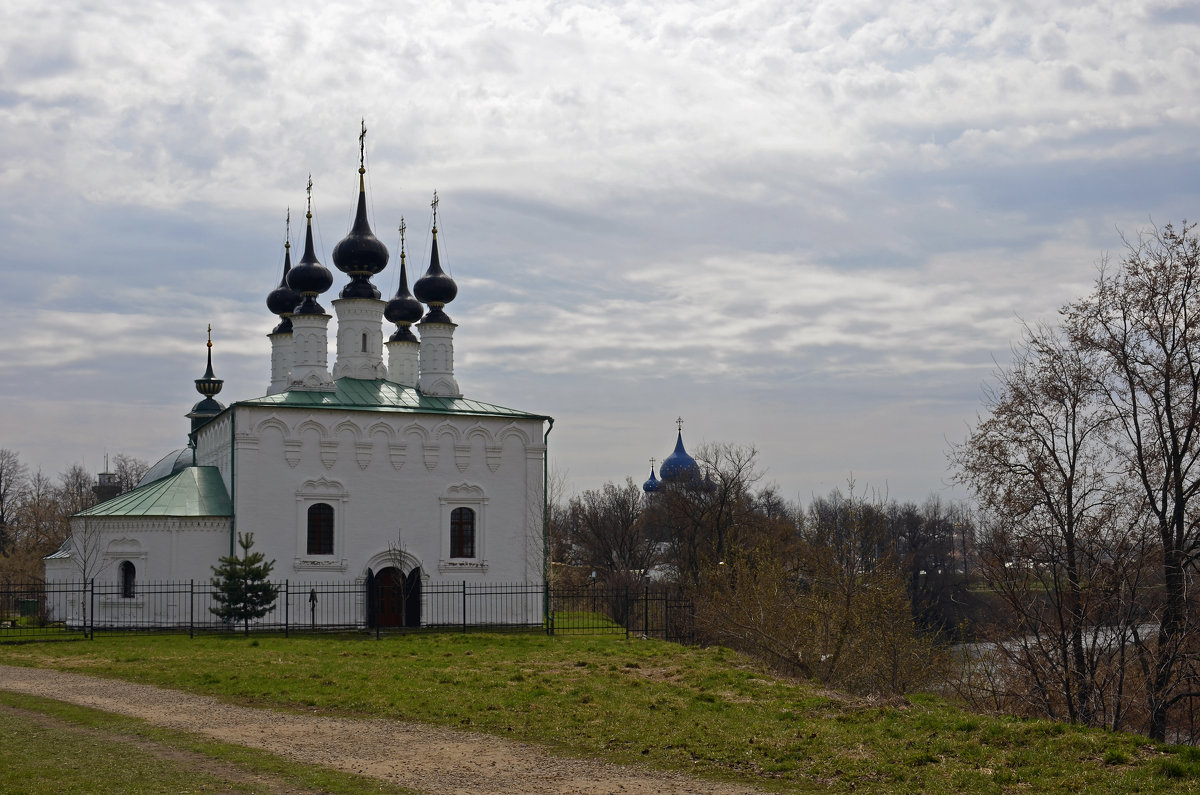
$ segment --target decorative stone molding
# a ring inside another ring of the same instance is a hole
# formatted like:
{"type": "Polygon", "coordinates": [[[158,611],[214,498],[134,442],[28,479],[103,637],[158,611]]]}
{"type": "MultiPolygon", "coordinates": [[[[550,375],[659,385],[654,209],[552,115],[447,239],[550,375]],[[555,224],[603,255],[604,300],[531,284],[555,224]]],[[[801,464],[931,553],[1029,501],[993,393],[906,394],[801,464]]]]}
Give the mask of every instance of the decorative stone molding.
{"type": "Polygon", "coordinates": [[[395,471],[400,471],[405,462],[407,448],[407,444],[402,443],[389,443],[388,448],[390,461],[395,471]]]}
{"type": "Polygon", "coordinates": [[[489,566],[488,561],[484,560],[456,560],[441,560],[438,565],[439,573],[446,573],[453,572],[466,573],[471,572],[486,573],[489,566]]]}
{"type": "Polygon", "coordinates": [[[295,468],[301,459],[303,443],[298,439],[285,439],[284,444],[284,454],[285,460],[290,468],[295,468]]]}
{"type": "Polygon", "coordinates": [[[487,507],[488,499],[482,487],[465,481],[449,486],[439,500],[441,507],[441,525],[439,531],[441,538],[441,554],[439,562],[439,571],[486,571],[488,566],[486,554],[487,526],[487,507]],[[450,558],[450,519],[452,511],[460,506],[474,510],[475,519],[474,558],[450,558]]]}
{"type": "Polygon", "coordinates": [[[293,559],[293,569],[296,571],[336,571],[340,572],[347,570],[347,562],[345,558],[338,559],[334,558],[316,557],[302,557],[298,556],[293,559]]]}
{"type": "Polygon", "coordinates": [[[485,450],[487,465],[490,471],[497,472],[502,460],[503,444],[495,443],[485,445],[485,450]]]}
{"type": "Polygon", "coordinates": [[[339,444],[336,439],[324,439],[319,442],[320,450],[320,459],[326,470],[331,469],[336,462],[339,444]]]}
{"type": "Polygon", "coordinates": [[[325,503],[333,507],[333,555],[319,555],[298,554],[294,560],[295,569],[344,571],[347,565],[344,556],[347,547],[347,529],[350,525],[350,508],[349,493],[342,482],[321,476],[304,482],[296,493],[296,517],[295,550],[307,551],[308,510],[314,504],[325,503]]]}
{"type": "Polygon", "coordinates": [[[455,460],[456,466],[460,472],[464,472],[469,468],[472,448],[471,443],[461,444],[455,444],[455,460]]]}
{"type": "Polygon", "coordinates": [[[125,536],[109,541],[105,549],[105,557],[114,560],[146,560],[147,552],[143,549],[139,540],[125,536]]]}
{"type": "Polygon", "coordinates": [[[423,444],[424,456],[424,462],[427,470],[432,471],[438,468],[440,449],[440,443],[436,442],[427,442],[423,444]]]}
{"type": "Polygon", "coordinates": [[[374,446],[374,442],[358,442],[355,447],[356,453],[356,460],[360,469],[364,470],[367,469],[371,462],[374,446]]]}

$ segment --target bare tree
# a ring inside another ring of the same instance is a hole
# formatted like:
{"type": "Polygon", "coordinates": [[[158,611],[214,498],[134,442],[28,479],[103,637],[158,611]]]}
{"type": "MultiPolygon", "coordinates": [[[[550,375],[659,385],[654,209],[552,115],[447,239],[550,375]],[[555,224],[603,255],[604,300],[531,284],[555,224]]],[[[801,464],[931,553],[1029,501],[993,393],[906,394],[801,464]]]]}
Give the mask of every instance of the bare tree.
{"type": "Polygon", "coordinates": [[[1127,252],[1118,269],[1103,268],[1091,295],[1065,308],[1067,327],[1077,348],[1096,358],[1100,391],[1111,409],[1120,441],[1114,447],[1126,475],[1136,484],[1155,530],[1161,567],[1161,602],[1155,611],[1156,627],[1145,640],[1137,635],[1139,659],[1147,678],[1146,695],[1151,738],[1165,739],[1169,712],[1176,703],[1200,695],[1200,680],[1197,676],[1195,606],[1188,593],[1189,578],[1195,574],[1200,545],[1200,369],[1200,243],[1194,223],[1178,227],[1152,228],[1127,243],[1127,252]]]}
{"type": "Polygon", "coordinates": [[[879,541],[885,537],[886,510],[882,504],[836,491],[810,506],[796,544],[763,544],[733,547],[723,562],[702,570],[696,618],[698,631],[706,638],[753,654],[778,669],[856,692],[901,693],[938,676],[937,655],[930,640],[916,631],[901,572],[888,548],[879,541]]]}
{"type": "Polygon", "coordinates": [[[1131,519],[1117,510],[1123,502],[1111,465],[1112,414],[1095,377],[1096,361],[1052,328],[1028,328],[1011,366],[997,374],[997,385],[986,392],[988,414],[952,455],[960,481],[972,487],[982,508],[995,518],[983,565],[988,581],[1004,600],[1011,620],[1002,630],[1009,638],[994,638],[1012,666],[1024,675],[1008,677],[1026,686],[1038,712],[1090,725],[1103,710],[1104,695],[1099,683],[1112,645],[1125,639],[1123,634],[1096,630],[1115,616],[1105,614],[1123,583],[1109,550],[1126,543],[1131,519]]]}
{"type": "Polygon", "coordinates": [[[643,580],[647,572],[657,561],[656,544],[647,534],[643,518],[644,496],[641,487],[627,477],[625,483],[619,486],[610,482],[599,489],[586,491],[568,502],[567,535],[571,558],[576,565],[594,570],[603,581],[610,585],[623,585],[643,580]]]}
{"type": "Polygon", "coordinates": [[[16,517],[18,507],[24,498],[28,482],[26,467],[21,461],[17,452],[6,448],[0,448],[0,555],[7,557],[13,542],[13,534],[10,527],[16,517]]]}
{"type": "Polygon", "coordinates": [[[96,478],[82,465],[77,463],[72,465],[58,476],[57,496],[60,510],[64,517],[69,517],[96,504],[97,500],[95,492],[96,478]]]}
{"type": "Polygon", "coordinates": [[[149,462],[123,453],[117,453],[112,460],[112,467],[119,493],[124,493],[134,489],[149,468],[149,462]]]}
{"type": "Polygon", "coordinates": [[[549,585],[570,584],[573,578],[568,574],[574,562],[571,548],[569,498],[567,491],[567,474],[565,470],[555,468],[550,470],[547,480],[545,531],[544,548],[542,539],[530,540],[535,545],[531,550],[531,556],[547,558],[545,576],[545,580],[549,585]]]}
{"type": "Polygon", "coordinates": [[[701,446],[696,457],[705,472],[700,479],[663,483],[649,505],[647,531],[653,538],[666,544],[669,549],[668,562],[677,574],[680,584],[690,591],[698,591],[706,571],[716,567],[735,550],[744,550],[764,544],[786,545],[794,534],[795,520],[793,513],[783,509],[772,490],[763,498],[753,490],[762,477],[754,446],[720,443],[701,446]]]}
{"type": "Polygon", "coordinates": [[[51,479],[39,469],[29,479],[25,498],[19,506],[18,532],[16,542],[20,547],[30,550],[39,557],[53,552],[69,534],[69,528],[58,498],[58,490],[51,479]]]}

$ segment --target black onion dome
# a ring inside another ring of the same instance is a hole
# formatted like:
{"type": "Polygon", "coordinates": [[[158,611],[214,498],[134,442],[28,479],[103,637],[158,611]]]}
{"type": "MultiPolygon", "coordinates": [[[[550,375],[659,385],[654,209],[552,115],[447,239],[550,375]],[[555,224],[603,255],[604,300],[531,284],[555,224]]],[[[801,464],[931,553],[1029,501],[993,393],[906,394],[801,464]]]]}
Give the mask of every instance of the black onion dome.
{"type": "Polygon", "coordinates": [[[287,278],[287,285],[301,295],[301,302],[293,311],[293,315],[308,314],[325,314],[325,310],[316,300],[316,296],[327,291],[333,284],[333,274],[317,260],[314,249],[311,220],[312,214],[307,212],[307,221],[305,252],[300,262],[289,271],[287,278]]]}
{"type": "Polygon", "coordinates": [[[457,286],[453,279],[441,269],[437,241],[436,225],[433,229],[433,237],[430,264],[425,274],[412,286],[416,299],[430,307],[430,311],[425,318],[425,322],[453,322],[441,309],[444,305],[454,300],[457,294],[457,286]]]}
{"type": "Polygon", "coordinates": [[[387,320],[397,325],[397,331],[391,336],[389,341],[417,341],[408,326],[421,320],[424,311],[420,302],[412,296],[408,287],[405,261],[402,255],[399,283],[395,296],[385,305],[384,315],[387,320]]]}
{"type": "Polygon", "coordinates": [[[291,269],[290,252],[290,241],[285,246],[285,254],[282,277],[278,287],[269,293],[266,302],[268,307],[271,312],[281,317],[281,321],[272,333],[287,333],[292,331],[290,316],[302,299],[299,293],[288,286],[287,281],[288,275],[291,269]]]}
{"type": "Polygon", "coordinates": [[[351,282],[344,287],[340,294],[341,298],[381,298],[379,290],[369,281],[370,277],[382,271],[387,265],[389,254],[387,246],[372,233],[367,216],[364,178],[364,169],[360,167],[360,188],[356,216],[352,229],[348,235],[336,244],[332,253],[333,262],[337,268],[351,277],[351,282]]]}

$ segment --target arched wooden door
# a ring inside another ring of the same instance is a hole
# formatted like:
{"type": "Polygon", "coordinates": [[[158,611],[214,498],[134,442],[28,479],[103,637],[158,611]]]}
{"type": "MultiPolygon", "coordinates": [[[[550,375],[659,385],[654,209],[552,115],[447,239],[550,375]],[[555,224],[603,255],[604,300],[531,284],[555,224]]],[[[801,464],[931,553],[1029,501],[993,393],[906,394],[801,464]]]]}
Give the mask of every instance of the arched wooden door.
{"type": "Polygon", "coordinates": [[[374,609],[374,625],[380,627],[398,627],[404,625],[405,613],[405,578],[401,571],[394,567],[386,567],[374,575],[371,587],[371,603],[374,609]]]}
{"type": "Polygon", "coordinates": [[[421,607],[422,603],[421,590],[422,573],[420,567],[414,567],[409,573],[406,579],[404,596],[405,602],[405,627],[419,627],[421,623],[421,607]]]}

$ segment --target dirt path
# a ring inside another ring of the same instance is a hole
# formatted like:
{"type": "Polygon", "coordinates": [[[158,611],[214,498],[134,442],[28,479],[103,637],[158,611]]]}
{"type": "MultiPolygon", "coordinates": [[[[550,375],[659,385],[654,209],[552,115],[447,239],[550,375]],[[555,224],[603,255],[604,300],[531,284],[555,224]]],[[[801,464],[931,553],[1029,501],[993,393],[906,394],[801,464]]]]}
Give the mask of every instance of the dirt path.
{"type": "Polygon", "coordinates": [[[696,780],[679,774],[656,773],[596,761],[558,757],[541,748],[483,734],[460,732],[431,726],[378,719],[354,719],[299,714],[230,705],[211,698],[151,686],[43,669],[0,666],[0,689],[46,697],[146,720],[154,725],[205,734],[218,740],[268,751],[283,757],[377,778],[405,787],[432,793],[621,793],[625,795],[707,793],[722,795],[759,792],[747,787],[696,780]]]}
{"type": "Polygon", "coordinates": [[[0,705],[0,722],[7,716],[27,721],[37,726],[56,732],[96,739],[108,745],[114,745],[139,751],[161,760],[169,762],[192,773],[206,774],[229,783],[246,786],[263,795],[301,795],[307,791],[293,787],[273,776],[250,772],[236,765],[198,753],[165,745],[151,740],[120,735],[98,729],[81,726],[37,712],[0,705]]]}

